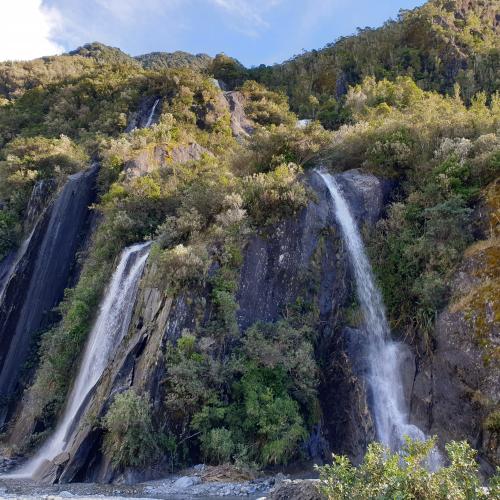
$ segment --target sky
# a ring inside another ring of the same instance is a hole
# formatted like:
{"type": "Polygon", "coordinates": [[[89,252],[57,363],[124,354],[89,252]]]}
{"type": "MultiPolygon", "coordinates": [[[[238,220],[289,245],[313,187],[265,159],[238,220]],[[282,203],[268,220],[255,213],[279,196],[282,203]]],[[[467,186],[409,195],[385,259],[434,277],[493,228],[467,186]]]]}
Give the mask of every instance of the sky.
{"type": "Polygon", "coordinates": [[[0,0],[1,11],[0,24],[0,61],[26,59],[62,53],[92,41],[97,41],[119,48],[133,56],[155,51],[171,52],[176,50],[213,55],[222,52],[237,58],[247,66],[280,62],[309,49],[320,48],[341,36],[355,33],[357,27],[378,27],[388,19],[396,17],[400,9],[410,9],[423,4],[424,0],[0,0]]]}

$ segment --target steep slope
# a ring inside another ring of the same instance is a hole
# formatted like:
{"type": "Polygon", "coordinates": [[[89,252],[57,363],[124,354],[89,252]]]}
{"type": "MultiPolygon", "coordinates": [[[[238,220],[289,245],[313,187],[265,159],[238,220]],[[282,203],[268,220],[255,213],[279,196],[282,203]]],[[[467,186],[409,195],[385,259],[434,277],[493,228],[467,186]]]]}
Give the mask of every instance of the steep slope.
{"type": "Polygon", "coordinates": [[[54,323],[53,310],[63,298],[65,288],[72,284],[77,276],[76,258],[90,228],[90,205],[95,199],[95,186],[98,167],[94,166],[87,171],[72,175],[54,201],[40,216],[26,244],[26,250],[21,247],[23,254],[19,258],[1,296],[0,315],[0,394],[2,399],[1,422],[4,426],[17,402],[21,375],[33,347],[37,342],[36,336],[54,323]]]}
{"type": "Polygon", "coordinates": [[[457,82],[461,87],[462,95],[467,102],[477,92],[482,90],[491,94],[499,89],[500,82],[498,70],[499,64],[500,32],[499,7],[498,0],[451,0],[431,0],[421,7],[411,11],[402,11],[397,21],[388,21],[383,27],[376,29],[360,29],[356,35],[342,38],[320,50],[314,50],[272,67],[260,67],[249,71],[252,77],[271,87],[284,88],[289,96],[292,108],[305,116],[319,115],[325,124],[334,125],[339,113],[334,100],[343,97],[350,85],[359,83],[367,76],[393,79],[397,76],[411,76],[422,89],[451,93],[457,82]],[[311,103],[309,98],[312,94],[320,100],[319,106],[311,103]]]}
{"type": "MultiPolygon", "coordinates": [[[[369,435],[363,431],[373,425],[368,414],[364,385],[349,374],[351,367],[348,353],[339,349],[335,325],[342,306],[346,303],[350,286],[346,257],[339,241],[329,199],[322,184],[313,176],[311,181],[317,191],[318,201],[309,203],[296,219],[287,220],[260,236],[252,237],[245,246],[236,299],[238,306],[237,321],[241,337],[253,325],[260,322],[273,323],[279,321],[286,309],[293,306],[299,297],[318,308],[317,327],[322,360],[326,371],[321,375],[325,398],[322,402],[325,414],[315,422],[320,434],[311,438],[309,453],[316,458],[327,457],[329,448],[361,457],[369,435]],[[332,406],[346,416],[341,420],[329,421],[332,406]],[[329,371],[341,368],[334,382],[329,379],[329,371]],[[346,383],[357,396],[344,392],[346,383]]],[[[80,415],[80,424],[74,428],[67,455],[44,469],[43,478],[50,481],[112,481],[122,471],[102,455],[103,431],[93,425],[92,421],[105,415],[114,395],[133,388],[137,392],[150,394],[155,419],[164,419],[163,401],[167,396],[163,381],[168,375],[165,352],[189,331],[206,327],[214,308],[212,286],[189,291],[174,296],[150,285],[152,279],[146,274],[138,299],[128,335],[93,394],[86,415],[80,415]]],[[[378,218],[383,202],[383,185],[375,177],[349,171],[337,178],[345,186],[357,213],[374,221],[378,218]]],[[[163,462],[157,470],[137,468],[129,470],[135,481],[164,474],[167,463],[163,462]]],[[[153,275],[158,271],[152,263],[148,274],[153,275]]]]}

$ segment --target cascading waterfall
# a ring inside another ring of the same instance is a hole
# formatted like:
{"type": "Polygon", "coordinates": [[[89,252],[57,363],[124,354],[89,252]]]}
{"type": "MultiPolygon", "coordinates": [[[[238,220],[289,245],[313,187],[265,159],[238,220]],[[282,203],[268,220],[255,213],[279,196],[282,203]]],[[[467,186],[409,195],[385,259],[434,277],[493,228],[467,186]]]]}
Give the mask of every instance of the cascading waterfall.
{"type": "Polygon", "coordinates": [[[5,290],[8,284],[10,278],[15,271],[16,267],[20,261],[24,256],[29,246],[34,233],[36,229],[32,229],[32,230],[28,236],[23,242],[15,254],[12,260],[6,268],[3,273],[0,270],[0,304],[2,303],[5,290]]]}
{"type": "Polygon", "coordinates": [[[150,127],[152,123],[156,109],[160,101],[159,97],[154,103],[150,113],[147,120],[145,127],[146,128],[150,127]]]}
{"type": "Polygon", "coordinates": [[[339,224],[343,238],[347,246],[350,262],[354,272],[357,294],[364,317],[365,328],[368,335],[368,361],[369,369],[368,382],[373,398],[373,409],[378,437],[379,441],[394,450],[399,450],[404,442],[404,435],[417,440],[424,440],[427,436],[417,427],[409,423],[403,388],[399,359],[401,359],[401,345],[391,340],[390,333],[381,295],[375,283],[370,263],[365,252],[363,243],[355,221],[336,181],[329,173],[317,171],[328,189],[335,207],[335,216],[339,224]]]}
{"type": "Polygon", "coordinates": [[[118,347],[128,330],[132,315],[139,283],[149,252],[149,243],[141,243],[129,247],[123,250],[119,263],[113,275],[88,340],[78,374],[70,394],[65,411],[56,428],[54,433],[40,449],[33,458],[11,476],[16,477],[36,477],[42,465],[48,460],[52,460],[59,454],[65,451],[71,434],[82,415],[89,394],[114,356],[118,347]]]}
{"type": "Polygon", "coordinates": [[[35,223],[33,231],[20,248],[11,268],[7,270],[1,284],[0,319],[0,398],[3,402],[0,406],[0,424],[4,424],[9,418],[14,408],[22,369],[28,359],[30,347],[37,334],[50,326],[54,316],[53,310],[60,302],[69,283],[75,272],[76,255],[84,240],[91,216],[89,205],[95,200],[95,185],[98,172],[98,164],[88,169],[69,176],[66,183],[49,206],[35,223]]]}

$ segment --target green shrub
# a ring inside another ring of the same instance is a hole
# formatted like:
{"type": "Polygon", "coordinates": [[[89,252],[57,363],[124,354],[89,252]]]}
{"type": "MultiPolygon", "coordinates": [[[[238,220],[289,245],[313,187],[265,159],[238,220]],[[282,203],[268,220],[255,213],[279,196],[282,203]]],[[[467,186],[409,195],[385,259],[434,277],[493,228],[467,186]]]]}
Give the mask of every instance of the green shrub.
{"type": "Polygon", "coordinates": [[[224,428],[216,428],[209,431],[209,432],[201,437],[201,443],[203,452],[206,460],[210,463],[217,465],[229,462],[231,459],[235,450],[235,446],[232,437],[232,432],[224,428]]]}
{"type": "Polygon", "coordinates": [[[121,467],[144,467],[154,462],[160,456],[159,439],[153,428],[150,406],[147,396],[139,396],[131,389],[116,396],[114,400],[102,421],[103,426],[106,432],[103,445],[103,451],[111,460],[113,465],[121,467]]]}
{"type": "Polygon", "coordinates": [[[18,236],[20,232],[20,222],[16,215],[9,211],[0,209],[0,261],[2,260],[11,248],[15,247],[18,240],[18,236]]]}
{"type": "Polygon", "coordinates": [[[274,223],[285,217],[294,215],[299,210],[305,206],[308,200],[306,189],[300,181],[301,169],[296,164],[281,164],[271,172],[257,174],[243,179],[243,192],[244,206],[256,227],[274,223]]]}
{"type": "Polygon", "coordinates": [[[246,98],[245,111],[248,117],[257,123],[264,126],[286,124],[291,125],[295,125],[296,121],[296,116],[289,111],[288,103],[288,99],[284,94],[268,90],[266,87],[254,81],[248,80],[241,86],[241,91],[246,98]]]}
{"type": "Polygon", "coordinates": [[[486,498],[495,498],[498,494],[498,476],[491,481],[489,491],[481,485],[477,463],[475,459],[476,453],[466,442],[451,442],[446,447],[450,465],[441,467],[436,471],[429,471],[426,461],[435,444],[435,439],[424,442],[416,442],[408,439],[401,453],[393,453],[379,444],[371,443],[360,467],[353,467],[346,456],[333,456],[333,464],[319,467],[320,477],[320,489],[326,498],[333,500],[363,500],[368,498],[389,499],[401,498],[446,500],[451,498],[467,500],[486,498]]]}

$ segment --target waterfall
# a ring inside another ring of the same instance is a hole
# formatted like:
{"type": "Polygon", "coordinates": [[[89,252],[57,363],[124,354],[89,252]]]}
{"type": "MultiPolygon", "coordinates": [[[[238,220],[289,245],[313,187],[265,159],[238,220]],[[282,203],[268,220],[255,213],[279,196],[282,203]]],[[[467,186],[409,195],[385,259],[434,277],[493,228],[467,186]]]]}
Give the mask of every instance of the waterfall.
{"type": "Polygon", "coordinates": [[[394,450],[398,450],[404,442],[404,435],[416,440],[423,440],[427,438],[419,428],[409,423],[399,363],[401,357],[401,345],[391,340],[390,332],[380,292],[376,286],[371,267],[356,223],[336,181],[329,173],[317,172],[327,187],[335,207],[335,216],[340,227],[342,235],[347,247],[350,263],[354,273],[358,299],[362,310],[366,331],[368,335],[368,364],[369,368],[368,383],[373,398],[373,410],[378,438],[380,442],[394,450]]]}
{"type": "Polygon", "coordinates": [[[3,301],[4,294],[8,284],[11,277],[15,271],[17,266],[26,254],[35,230],[35,227],[30,233],[24,240],[19,248],[16,252],[12,254],[10,261],[5,263],[5,269],[0,269],[0,305],[3,301]]]}
{"type": "Polygon", "coordinates": [[[154,103],[149,115],[146,123],[145,128],[147,128],[151,126],[156,109],[157,106],[160,101],[159,97],[154,103]]]}
{"type": "Polygon", "coordinates": [[[91,214],[88,206],[95,200],[95,185],[99,166],[95,166],[70,176],[52,204],[43,212],[31,233],[20,248],[14,261],[2,280],[0,303],[0,424],[4,424],[9,418],[16,402],[16,392],[19,388],[19,381],[22,370],[28,358],[34,336],[48,327],[53,320],[53,310],[63,298],[65,289],[75,275],[76,256],[85,238],[91,214]]]}
{"type": "Polygon", "coordinates": [[[117,349],[128,330],[132,315],[139,283],[149,252],[149,243],[141,243],[129,247],[122,251],[119,263],[112,277],[87,343],[77,377],[69,396],[66,408],[53,434],[29,462],[11,476],[16,477],[36,477],[42,465],[48,460],[52,460],[59,454],[65,451],[71,434],[83,413],[88,399],[89,394],[116,353],[117,349]]]}

